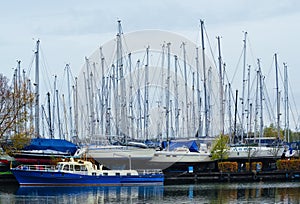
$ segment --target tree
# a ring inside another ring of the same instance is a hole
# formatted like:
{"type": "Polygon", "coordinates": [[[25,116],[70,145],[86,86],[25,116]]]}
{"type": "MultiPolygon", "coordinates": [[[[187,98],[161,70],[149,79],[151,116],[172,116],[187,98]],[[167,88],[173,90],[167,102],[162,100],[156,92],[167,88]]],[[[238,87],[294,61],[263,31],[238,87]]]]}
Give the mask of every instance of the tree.
{"type": "Polygon", "coordinates": [[[212,149],[212,159],[215,160],[221,160],[226,159],[228,158],[228,154],[229,146],[228,148],[229,137],[230,136],[221,134],[214,142],[212,149]]]}
{"type": "MultiPolygon", "coordinates": [[[[265,127],[264,130],[264,136],[267,137],[277,137],[278,133],[278,131],[276,127],[275,128],[274,124],[270,124],[270,126],[269,127],[265,127]]],[[[284,137],[283,130],[280,130],[280,138],[278,139],[283,139],[284,137]]]]}
{"type": "Polygon", "coordinates": [[[25,79],[21,80],[21,77],[16,74],[14,75],[14,79],[12,85],[9,85],[9,79],[2,74],[0,74],[0,138],[3,146],[3,142],[9,140],[12,142],[12,146],[7,150],[9,151],[13,149],[20,149],[30,141],[30,137],[33,132],[33,128],[32,123],[30,117],[30,111],[33,104],[34,95],[29,89],[25,79]]]}

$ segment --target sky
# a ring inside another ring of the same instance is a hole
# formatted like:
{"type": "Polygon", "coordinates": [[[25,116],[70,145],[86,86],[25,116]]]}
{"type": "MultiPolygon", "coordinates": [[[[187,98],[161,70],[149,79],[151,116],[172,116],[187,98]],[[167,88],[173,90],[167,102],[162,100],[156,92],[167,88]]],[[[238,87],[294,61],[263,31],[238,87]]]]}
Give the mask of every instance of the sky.
{"type": "MultiPolygon", "coordinates": [[[[74,76],[78,75],[84,63],[84,58],[89,56],[104,43],[114,38],[117,32],[117,20],[121,20],[124,33],[148,29],[156,29],[174,32],[185,36],[192,41],[199,43],[200,19],[205,20],[205,27],[211,42],[213,51],[217,54],[215,36],[221,36],[222,57],[231,81],[238,81],[236,89],[240,89],[241,81],[239,77],[242,71],[240,59],[243,47],[244,31],[248,33],[248,52],[247,63],[255,68],[257,58],[261,59],[263,73],[275,90],[274,75],[274,53],[278,54],[279,67],[283,76],[282,62],[287,63],[293,103],[300,104],[300,92],[298,85],[300,59],[298,50],[300,46],[299,36],[300,30],[300,0],[283,0],[279,1],[269,0],[189,0],[185,1],[179,0],[153,0],[149,1],[135,0],[122,1],[112,0],[107,1],[101,0],[82,1],[78,0],[56,0],[48,1],[28,0],[24,1],[18,0],[0,1],[0,71],[10,79],[17,64],[17,60],[21,60],[21,67],[29,73],[34,72],[32,62],[36,39],[41,41],[41,50],[48,78],[49,82],[54,75],[63,76],[66,63],[70,64],[74,76]]],[[[296,120],[298,120],[297,111],[300,107],[293,107],[296,120]]]]}

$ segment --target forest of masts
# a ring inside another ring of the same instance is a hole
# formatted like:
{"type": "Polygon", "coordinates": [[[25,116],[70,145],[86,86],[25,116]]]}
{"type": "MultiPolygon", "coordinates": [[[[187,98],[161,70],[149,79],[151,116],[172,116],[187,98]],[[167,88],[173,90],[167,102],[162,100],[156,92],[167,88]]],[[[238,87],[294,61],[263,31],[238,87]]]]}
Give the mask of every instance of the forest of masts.
{"type": "MultiPolygon", "coordinates": [[[[242,55],[242,77],[238,83],[242,83],[242,91],[234,90],[227,74],[227,68],[221,56],[221,38],[217,37],[218,56],[216,61],[214,56],[208,57],[206,47],[207,43],[211,52],[210,44],[203,21],[200,21],[200,45],[194,47],[194,54],[190,56],[186,49],[186,41],[180,44],[180,53],[172,53],[172,46],[178,46],[167,42],[162,43],[161,50],[151,49],[151,45],[147,45],[144,51],[127,52],[126,47],[126,39],[123,33],[120,20],[118,23],[118,30],[115,41],[115,51],[111,60],[106,60],[102,46],[98,51],[98,59],[85,57],[85,63],[78,78],[72,75],[69,64],[65,65],[66,80],[60,80],[67,83],[66,88],[59,91],[55,75],[53,86],[45,95],[40,93],[42,84],[39,78],[39,40],[34,53],[35,69],[35,82],[29,79],[30,74],[23,70],[19,60],[13,76],[11,92],[16,94],[8,100],[9,96],[2,94],[2,98],[12,103],[2,103],[1,120],[2,136],[8,137],[22,133],[31,137],[59,138],[86,143],[103,143],[113,139],[123,142],[134,139],[139,141],[150,140],[166,140],[184,138],[209,138],[221,135],[229,135],[230,143],[243,142],[245,138],[271,136],[280,138],[288,142],[299,139],[290,130],[289,125],[290,118],[289,114],[292,113],[293,124],[297,124],[297,113],[293,113],[290,108],[288,73],[287,63],[283,63],[283,95],[279,85],[280,68],[276,53],[274,57],[274,69],[276,92],[276,103],[270,98],[267,87],[266,78],[262,73],[261,62],[258,58],[254,65],[248,65],[247,58],[247,32],[244,32],[242,55]],[[10,124],[4,110],[9,113],[10,117],[14,122],[10,124]],[[40,103],[40,96],[45,96],[45,103],[40,103]],[[23,101],[22,108],[17,107],[18,101],[23,101]],[[255,71],[254,77],[250,74],[255,71]]],[[[2,76],[2,81],[6,78],[2,76]]]]}

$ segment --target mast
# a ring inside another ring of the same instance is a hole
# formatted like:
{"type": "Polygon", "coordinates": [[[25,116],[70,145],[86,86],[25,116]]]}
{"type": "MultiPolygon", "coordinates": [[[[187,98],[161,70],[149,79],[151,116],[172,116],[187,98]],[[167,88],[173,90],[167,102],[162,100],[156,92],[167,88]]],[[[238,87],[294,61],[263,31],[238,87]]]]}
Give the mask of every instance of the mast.
{"type": "Polygon", "coordinates": [[[275,52],[275,61],[276,77],[276,88],[277,104],[277,139],[280,139],[280,111],[279,98],[280,100],[279,95],[278,79],[278,67],[277,58],[277,54],[275,52]]]}
{"type": "Polygon", "coordinates": [[[234,138],[234,143],[235,141],[236,135],[236,131],[237,117],[237,109],[238,95],[238,90],[236,90],[235,106],[235,110],[234,121],[234,130],[233,134],[234,138]]]}
{"type": "Polygon", "coordinates": [[[61,140],[62,133],[63,135],[62,130],[60,118],[60,114],[59,103],[59,99],[58,90],[56,90],[56,95],[57,109],[57,114],[58,118],[57,116],[58,123],[59,133],[59,137],[61,140]]]}
{"type": "Polygon", "coordinates": [[[48,103],[48,113],[49,117],[48,115],[49,119],[49,128],[50,138],[53,139],[53,131],[52,127],[51,112],[51,107],[50,98],[50,94],[48,91],[47,95],[48,103]]]}
{"type": "Polygon", "coordinates": [[[169,140],[169,127],[170,111],[170,97],[169,93],[170,89],[170,58],[170,43],[167,43],[167,76],[166,85],[167,83],[166,90],[166,121],[166,136],[168,142],[169,140]]]}
{"type": "Polygon", "coordinates": [[[260,137],[263,137],[264,133],[263,132],[263,124],[264,126],[263,119],[263,80],[260,64],[260,60],[258,60],[259,69],[259,73],[260,87],[260,109],[261,107],[260,116],[260,137]]]}
{"type": "Polygon", "coordinates": [[[204,93],[204,100],[205,108],[204,112],[205,114],[205,137],[208,137],[209,128],[208,123],[208,105],[207,96],[206,77],[206,72],[205,57],[205,53],[204,36],[204,21],[202,20],[200,20],[201,26],[201,35],[202,47],[203,69],[203,75],[204,93]]]}
{"type": "Polygon", "coordinates": [[[149,85],[149,66],[149,45],[146,49],[146,57],[145,74],[145,93],[144,113],[144,139],[148,140],[148,119],[149,103],[148,99],[149,95],[148,91],[149,85]]]}
{"type": "Polygon", "coordinates": [[[199,57],[199,50],[197,46],[196,51],[196,62],[197,76],[196,74],[197,82],[197,98],[198,114],[197,112],[198,116],[198,124],[197,137],[202,136],[201,118],[201,103],[200,82],[200,74],[199,57]]]}
{"type": "Polygon", "coordinates": [[[137,92],[138,108],[138,112],[139,110],[138,114],[139,114],[137,122],[137,137],[138,139],[140,135],[140,131],[142,131],[142,111],[141,98],[141,94],[140,85],[141,87],[140,80],[140,60],[138,60],[137,63],[137,80],[138,86],[137,84],[138,89],[137,92]]]}
{"type": "Polygon", "coordinates": [[[90,113],[90,122],[89,126],[90,124],[91,136],[94,137],[95,135],[95,114],[94,110],[95,112],[94,101],[94,91],[93,87],[94,87],[92,83],[93,83],[94,79],[93,73],[90,69],[90,73],[86,74],[89,76],[88,81],[89,97],[90,113]]]}
{"type": "Polygon", "coordinates": [[[101,92],[102,93],[101,96],[101,112],[100,116],[101,126],[101,134],[104,134],[104,129],[103,131],[104,123],[104,116],[105,112],[104,111],[105,101],[104,97],[105,99],[105,93],[104,91],[105,87],[105,83],[104,66],[104,58],[102,50],[102,47],[100,47],[100,51],[101,65],[102,75],[101,92]]]}
{"type": "Polygon", "coordinates": [[[93,136],[92,126],[93,118],[93,108],[91,92],[91,77],[90,79],[91,74],[89,60],[86,56],[85,58],[86,64],[86,75],[85,72],[83,73],[84,77],[85,90],[86,104],[87,112],[89,116],[88,125],[87,124],[88,130],[88,134],[89,136],[93,136]]]}
{"type": "Polygon", "coordinates": [[[65,131],[66,132],[62,135],[64,135],[64,139],[69,138],[68,133],[67,117],[67,112],[65,103],[65,99],[64,94],[62,94],[62,98],[63,108],[64,112],[63,110],[64,116],[65,131]]]}
{"type": "Polygon", "coordinates": [[[233,143],[232,138],[232,122],[231,118],[232,120],[231,109],[231,85],[232,84],[228,83],[228,110],[229,126],[229,134],[230,142],[233,143]]]}
{"type": "Polygon", "coordinates": [[[133,102],[133,88],[132,71],[132,66],[131,57],[131,53],[128,54],[129,66],[129,77],[130,82],[129,99],[129,114],[130,120],[131,118],[130,125],[131,134],[133,137],[134,133],[134,119],[133,102]]]}
{"type": "Polygon", "coordinates": [[[39,117],[39,45],[40,41],[38,40],[36,43],[35,61],[35,70],[36,68],[35,77],[35,135],[38,139],[40,136],[39,117]]]}
{"type": "MultiPolygon", "coordinates": [[[[23,88],[24,92],[23,90],[23,96],[21,97],[25,98],[26,97],[26,93],[28,93],[28,86],[25,75],[25,71],[23,68],[23,84],[24,84],[23,88]]],[[[27,119],[28,117],[28,108],[32,107],[31,106],[31,102],[28,102],[30,103],[25,106],[24,107],[24,114],[26,117],[27,119]],[[27,109],[27,113],[26,111],[27,109]]],[[[28,136],[27,131],[28,127],[25,123],[24,127],[24,131],[25,131],[27,136],[28,136]]],[[[30,109],[29,111],[29,116],[30,114],[30,109]]],[[[30,121],[30,118],[29,119],[30,121]]]]}
{"type": "Polygon", "coordinates": [[[175,87],[174,93],[175,91],[175,135],[173,136],[178,137],[179,131],[179,105],[178,100],[179,102],[178,89],[178,72],[177,68],[178,58],[175,54],[174,59],[175,57],[175,85],[174,89],[175,87]]]}
{"type": "Polygon", "coordinates": [[[252,120],[252,103],[250,103],[249,106],[249,114],[248,112],[249,116],[249,126],[248,133],[248,137],[249,139],[249,134],[252,130],[251,122],[252,120]]]}
{"type": "Polygon", "coordinates": [[[183,41],[182,46],[183,50],[184,64],[184,72],[185,88],[185,96],[186,112],[186,123],[187,131],[187,135],[188,139],[190,137],[190,133],[189,118],[188,101],[188,97],[187,80],[187,74],[186,57],[186,53],[185,44],[183,41]]]}
{"type": "MultiPolygon", "coordinates": [[[[165,65],[165,57],[166,44],[164,43],[163,42],[162,49],[161,53],[162,51],[161,68],[161,81],[160,79],[161,85],[159,86],[164,87],[166,86],[165,73],[164,69],[165,65]]],[[[159,136],[161,136],[161,140],[163,140],[163,136],[162,125],[160,121],[162,121],[162,117],[163,119],[166,115],[164,111],[163,110],[159,112],[159,120],[157,122],[158,132],[157,130],[159,136]]],[[[162,103],[163,105],[163,100],[165,97],[165,101],[167,97],[167,95],[166,90],[160,92],[160,100],[157,101],[158,107],[160,110],[162,103]]],[[[165,108],[163,106],[161,107],[165,108]]],[[[166,100],[165,102],[166,104],[166,100]]]]}
{"type": "Polygon", "coordinates": [[[285,95],[285,127],[284,136],[285,141],[290,142],[289,131],[290,133],[289,128],[289,105],[288,88],[288,72],[287,70],[288,68],[286,63],[283,63],[284,67],[284,87],[285,93],[284,91],[285,95]]]}
{"type": "Polygon", "coordinates": [[[77,81],[78,79],[79,78],[75,77],[75,86],[73,86],[73,91],[74,109],[74,136],[76,136],[78,139],[78,85],[77,81]]]}
{"type": "Polygon", "coordinates": [[[248,65],[248,76],[247,80],[248,84],[247,82],[248,87],[247,92],[247,108],[246,112],[247,110],[246,121],[246,135],[248,139],[249,137],[249,129],[251,128],[248,128],[252,125],[250,125],[251,121],[251,117],[249,121],[249,119],[250,113],[251,115],[250,106],[250,65],[248,65]]]}
{"type": "MultiPolygon", "coordinates": [[[[260,75],[259,70],[257,70],[257,74],[256,87],[255,104],[255,108],[254,123],[254,138],[256,141],[257,133],[257,121],[258,111],[259,103],[258,99],[259,91],[259,87],[260,75]]],[[[259,59],[258,58],[258,62],[259,64],[259,59]]],[[[261,65],[257,65],[259,66],[261,65]]]]}
{"type": "Polygon", "coordinates": [[[208,84],[207,86],[208,90],[207,88],[208,93],[207,95],[208,111],[208,121],[207,128],[208,126],[208,131],[210,131],[210,134],[208,135],[213,135],[212,133],[212,129],[210,128],[211,124],[214,119],[212,116],[211,106],[212,90],[212,67],[209,67],[208,72],[208,84]]]}
{"type": "Polygon", "coordinates": [[[73,127],[72,120],[73,122],[72,111],[71,98],[70,83],[70,70],[69,63],[68,65],[67,63],[65,68],[67,73],[67,78],[68,90],[68,94],[69,110],[69,117],[70,129],[69,134],[71,139],[73,135],[72,133],[73,131],[73,127]]]}
{"type": "Polygon", "coordinates": [[[244,135],[244,122],[245,106],[244,102],[245,92],[245,87],[246,81],[245,77],[246,67],[246,42],[247,32],[245,32],[244,35],[244,41],[243,39],[244,44],[243,53],[244,53],[243,68],[243,83],[242,96],[241,101],[242,99],[241,105],[242,103],[242,112],[241,127],[242,131],[241,136],[241,140],[243,143],[244,135]]]}
{"type": "Polygon", "coordinates": [[[52,111],[52,120],[53,121],[52,130],[54,135],[55,127],[55,95],[57,80],[57,75],[55,75],[54,78],[54,85],[53,96],[53,100],[52,104],[53,102],[52,111]]]}
{"type": "Polygon", "coordinates": [[[223,87],[222,70],[222,64],[221,51],[220,42],[220,38],[219,36],[217,37],[218,43],[218,49],[219,55],[218,59],[219,63],[219,82],[220,98],[219,96],[220,100],[220,125],[221,133],[223,136],[224,132],[224,112],[223,95],[223,87]]]}
{"type": "MultiPolygon", "coordinates": [[[[13,85],[14,83],[13,88],[15,93],[21,90],[18,90],[18,69],[17,67],[14,71],[13,78],[13,85]]],[[[19,118],[19,113],[18,115],[14,121],[14,130],[17,135],[19,131],[19,129],[17,125],[19,118]]],[[[13,97],[13,101],[12,101],[15,107],[19,102],[18,101],[18,97],[15,97],[15,94],[13,97]]],[[[16,109],[12,110],[14,111],[13,115],[17,114],[16,109]]],[[[19,67],[19,62],[18,65],[19,67]]]]}
{"type": "Polygon", "coordinates": [[[111,91],[107,91],[110,90],[111,90],[112,87],[111,82],[112,84],[111,76],[107,76],[107,83],[106,87],[105,102],[106,106],[105,119],[105,135],[107,136],[111,135],[111,91]]]}
{"type": "Polygon", "coordinates": [[[192,117],[193,125],[193,131],[196,126],[195,115],[195,72],[193,72],[192,75],[192,107],[191,111],[192,109],[192,115],[191,113],[192,117]]]}
{"type": "Polygon", "coordinates": [[[174,138],[174,134],[173,123],[173,105],[172,100],[169,101],[170,105],[170,112],[169,110],[170,114],[169,113],[170,117],[170,125],[171,123],[170,128],[172,137],[174,138]]]}
{"type": "MultiPolygon", "coordinates": [[[[91,82],[91,94],[92,118],[92,131],[94,136],[96,136],[96,132],[99,133],[99,123],[98,125],[99,120],[98,115],[99,115],[98,108],[100,106],[96,105],[98,104],[96,95],[97,93],[97,88],[96,83],[95,76],[97,72],[96,71],[96,63],[94,62],[93,61],[92,66],[93,70],[91,70],[91,74],[90,78],[91,82]]],[[[70,137],[72,136],[71,134],[70,137]]],[[[97,139],[98,141],[98,138],[97,139]]]]}

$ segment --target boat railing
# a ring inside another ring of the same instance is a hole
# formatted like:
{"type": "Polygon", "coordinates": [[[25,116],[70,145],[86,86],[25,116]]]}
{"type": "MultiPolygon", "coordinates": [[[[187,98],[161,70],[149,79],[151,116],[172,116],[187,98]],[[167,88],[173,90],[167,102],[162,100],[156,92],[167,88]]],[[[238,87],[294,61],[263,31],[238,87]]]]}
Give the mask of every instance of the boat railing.
{"type": "Polygon", "coordinates": [[[56,169],[56,166],[54,165],[20,165],[16,167],[18,168],[17,169],[27,170],[34,171],[52,171],[56,169]]]}
{"type": "Polygon", "coordinates": [[[137,171],[138,173],[143,175],[150,174],[163,174],[162,170],[160,169],[137,169],[137,171]]]}

